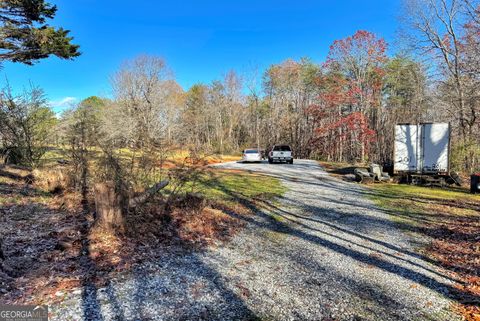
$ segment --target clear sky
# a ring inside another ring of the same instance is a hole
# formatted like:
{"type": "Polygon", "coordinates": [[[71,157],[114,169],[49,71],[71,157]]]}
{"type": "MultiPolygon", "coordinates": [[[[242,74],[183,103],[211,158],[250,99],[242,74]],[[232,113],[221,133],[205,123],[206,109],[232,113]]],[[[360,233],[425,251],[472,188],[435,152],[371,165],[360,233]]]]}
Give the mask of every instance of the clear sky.
{"type": "Polygon", "coordinates": [[[323,61],[333,40],[346,37],[361,29],[373,32],[392,43],[395,38],[400,0],[296,0],[226,0],[220,1],[202,0],[171,1],[121,0],[51,0],[59,9],[53,24],[69,29],[75,38],[74,42],[81,46],[82,56],[72,61],[67,61],[51,58],[30,66],[7,63],[0,72],[3,80],[7,77],[12,87],[17,90],[32,83],[43,88],[56,111],[65,108],[66,103],[85,98],[92,95],[110,96],[110,77],[124,60],[133,58],[140,54],[158,55],[164,57],[174,73],[178,82],[185,89],[198,82],[209,82],[220,77],[233,68],[241,74],[256,66],[262,71],[271,64],[278,63],[288,58],[310,57],[317,62],[323,61]]]}

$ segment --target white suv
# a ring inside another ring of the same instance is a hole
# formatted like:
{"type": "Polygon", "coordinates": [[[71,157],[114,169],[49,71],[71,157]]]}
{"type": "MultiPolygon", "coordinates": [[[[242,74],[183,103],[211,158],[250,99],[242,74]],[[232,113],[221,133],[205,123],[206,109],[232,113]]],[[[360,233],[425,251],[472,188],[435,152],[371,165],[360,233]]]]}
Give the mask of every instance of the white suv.
{"type": "Polygon", "coordinates": [[[290,146],[286,145],[275,145],[270,152],[268,156],[268,159],[269,163],[280,162],[286,162],[290,164],[293,164],[293,155],[290,146]]]}

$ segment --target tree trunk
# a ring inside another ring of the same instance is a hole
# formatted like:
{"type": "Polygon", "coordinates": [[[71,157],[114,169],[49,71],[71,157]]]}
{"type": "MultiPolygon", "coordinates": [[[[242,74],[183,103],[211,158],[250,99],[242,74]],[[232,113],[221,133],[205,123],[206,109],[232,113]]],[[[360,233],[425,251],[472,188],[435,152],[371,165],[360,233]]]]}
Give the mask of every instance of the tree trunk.
{"type": "Polygon", "coordinates": [[[95,195],[96,217],[96,224],[101,227],[107,230],[116,233],[121,233],[125,232],[124,209],[125,202],[120,193],[116,190],[114,182],[107,182],[103,183],[99,183],[95,185],[95,195]]]}
{"type": "Polygon", "coordinates": [[[165,180],[155,184],[146,191],[140,195],[136,197],[129,200],[129,204],[128,204],[130,208],[133,208],[144,203],[150,198],[164,188],[169,184],[169,180],[165,180]]]}

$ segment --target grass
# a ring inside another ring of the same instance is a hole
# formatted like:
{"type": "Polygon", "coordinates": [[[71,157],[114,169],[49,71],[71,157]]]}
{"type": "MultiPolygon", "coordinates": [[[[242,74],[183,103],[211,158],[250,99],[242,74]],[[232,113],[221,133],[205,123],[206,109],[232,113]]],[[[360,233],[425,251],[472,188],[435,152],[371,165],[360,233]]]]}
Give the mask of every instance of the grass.
{"type": "Polygon", "coordinates": [[[372,200],[380,207],[390,210],[403,215],[394,215],[394,219],[398,221],[404,221],[418,226],[418,222],[414,219],[419,213],[425,216],[434,216],[440,211],[448,211],[448,213],[460,216],[478,215],[477,209],[466,206],[462,206],[466,203],[480,202],[480,196],[468,193],[465,189],[455,188],[431,188],[401,184],[376,184],[369,187],[375,192],[371,196],[372,200]]]}
{"type": "Polygon", "coordinates": [[[239,198],[253,199],[258,198],[266,200],[272,200],[283,195],[286,189],[277,178],[239,171],[223,170],[211,170],[204,174],[201,178],[193,187],[209,199],[221,201],[234,201],[239,198]]]}
{"type": "Polygon", "coordinates": [[[18,177],[22,177],[30,173],[26,170],[15,169],[8,166],[1,165],[0,168],[0,207],[15,205],[24,205],[33,202],[41,204],[47,204],[52,197],[51,193],[38,189],[32,188],[26,184],[23,180],[17,181],[19,180],[8,176],[11,175],[18,175],[18,177]]]}
{"type": "MultiPolygon", "coordinates": [[[[277,203],[278,198],[282,196],[286,191],[286,187],[284,187],[278,179],[272,177],[240,171],[228,170],[218,170],[218,169],[205,174],[197,187],[203,195],[205,195],[208,199],[217,201],[233,207],[239,210],[235,205],[239,202],[245,201],[258,207],[263,207],[265,201],[271,204],[277,203]]],[[[281,243],[287,238],[286,234],[276,231],[267,231],[264,236],[274,242],[281,243]]],[[[280,223],[285,223],[285,219],[281,216],[267,211],[266,212],[273,220],[280,223]]]]}
{"type": "MultiPolygon", "coordinates": [[[[95,281],[100,284],[114,274],[127,271],[136,263],[151,259],[158,252],[158,248],[191,249],[202,249],[208,245],[216,246],[231,239],[246,224],[243,216],[252,214],[252,210],[243,201],[253,201],[257,199],[272,201],[284,193],[285,189],[278,179],[247,172],[219,170],[206,167],[201,169],[200,179],[186,187],[185,193],[190,191],[204,195],[197,200],[196,195],[173,204],[171,209],[165,211],[162,203],[150,202],[146,204],[132,215],[125,216],[130,230],[126,235],[114,235],[91,226],[84,236],[81,231],[87,220],[92,223],[93,217],[82,212],[81,195],[69,191],[56,195],[42,191],[35,184],[27,188],[23,179],[9,177],[16,173],[11,167],[0,173],[0,210],[5,216],[5,222],[0,225],[0,234],[7,248],[5,264],[22,273],[22,277],[12,279],[8,286],[0,281],[0,292],[7,291],[8,297],[5,302],[32,302],[29,300],[41,300],[58,291],[67,291],[78,286],[85,274],[82,240],[89,239],[89,259],[100,277],[95,281]],[[35,265],[16,260],[14,253],[25,253],[26,249],[32,250],[40,256],[35,258],[35,265]],[[63,249],[52,249],[51,244],[59,244],[64,241],[72,245],[63,249]],[[63,272],[66,267],[71,275],[67,278],[63,272]],[[16,293],[13,288],[23,288],[16,293]],[[21,229],[15,228],[21,223],[21,229]]],[[[272,238],[281,239],[281,234],[271,234],[272,238]]],[[[59,155],[49,154],[52,158],[59,155]]]]}
{"type": "Polygon", "coordinates": [[[353,166],[363,167],[359,164],[354,164],[339,162],[320,161],[318,161],[325,169],[330,170],[339,170],[353,166]]]}
{"type": "Polygon", "coordinates": [[[454,309],[462,315],[465,320],[479,320],[480,314],[480,308],[477,301],[480,296],[480,247],[478,241],[480,234],[480,195],[469,194],[466,189],[454,188],[430,188],[417,186],[393,184],[376,184],[369,187],[371,191],[370,197],[379,207],[383,208],[400,227],[412,234],[427,238],[428,242],[419,250],[436,264],[446,269],[448,274],[454,275],[461,282],[458,293],[451,293],[452,298],[459,304],[455,304],[454,309]]]}
{"type": "Polygon", "coordinates": [[[363,167],[363,168],[367,167],[363,164],[351,164],[347,163],[333,162],[319,161],[319,164],[331,175],[337,177],[341,177],[348,174],[352,174],[354,173],[354,169],[358,167],[363,167]]]}
{"type": "Polygon", "coordinates": [[[394,195],[399,196],[415,197],[419,197],[434,200],[442,199],[447,200],[455,200],[459,199],[475,201],[480,201],[480,195],[470,194],[466,189],[458,188],[430,188],[426,187],[402,184],[378,184],[374,186],[375,190],[380,192],[386,197],[394,195]]]}

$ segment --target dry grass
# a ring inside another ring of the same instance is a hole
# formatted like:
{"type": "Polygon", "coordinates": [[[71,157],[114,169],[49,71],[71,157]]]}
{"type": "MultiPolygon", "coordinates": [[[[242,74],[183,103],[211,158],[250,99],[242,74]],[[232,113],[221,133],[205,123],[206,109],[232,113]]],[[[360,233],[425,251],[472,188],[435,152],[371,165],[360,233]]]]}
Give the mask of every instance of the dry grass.
{"type": "Polygon", "coordinates": [[[5,256],[3,263],[3,269],[6,275],[0,276],[0,294],[2,302],[33,302],[37,298],[49,296],[63,288],[78,285],[81,275],[81,269],[78,260],[81,254],[81,237],[78,231],[84,220],[82,213],[72,209],[77,209],[81,206],[77,196],[64,197],[47,193],[25,183],[23,179],[13,179],[2,176],[2,181],[0,185],[0,210],[2,221],[0,225],[0,236],[3,240],[3,249],[5,256]]]}
{"type": "Polygon", "coordinates": [[[34,180],[34,186],[39,189],[51,193],[60,193],[67,189],[71,185],[70,178],[67,172],[67,168],[57,167],[58,168],[35,169],[32,173],[34,180]]]}

